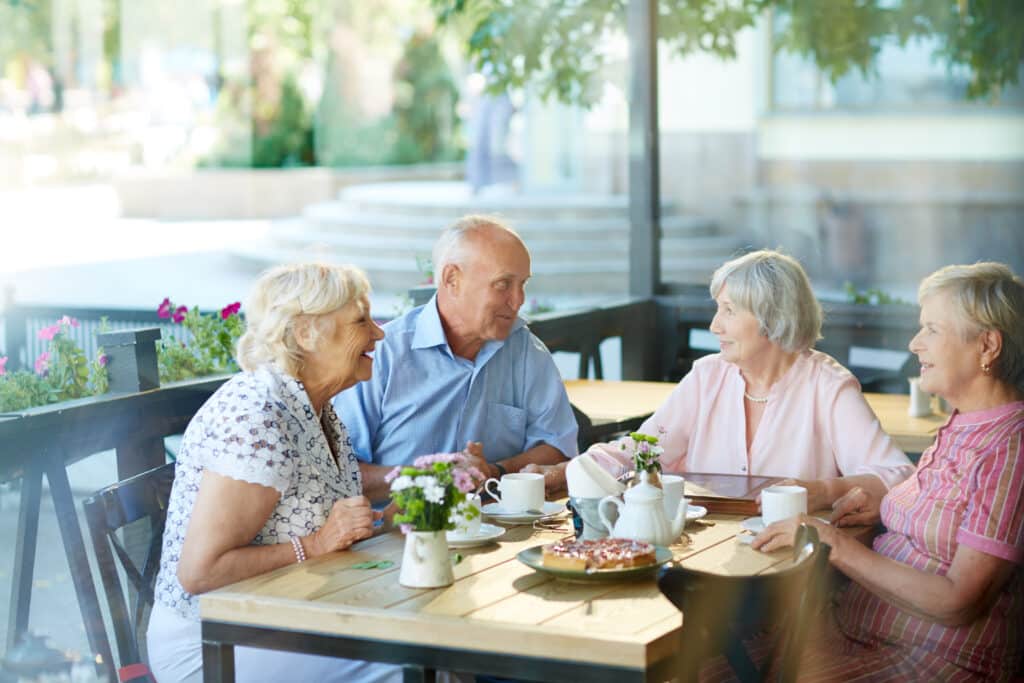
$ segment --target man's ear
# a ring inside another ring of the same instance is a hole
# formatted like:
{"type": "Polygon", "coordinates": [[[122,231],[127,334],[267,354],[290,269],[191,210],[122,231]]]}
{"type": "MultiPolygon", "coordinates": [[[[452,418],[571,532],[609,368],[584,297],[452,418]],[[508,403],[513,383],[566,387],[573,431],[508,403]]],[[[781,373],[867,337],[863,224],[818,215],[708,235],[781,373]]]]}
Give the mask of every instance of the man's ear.
{"type": "Polygon", "coordinates": [[[462,277],[462,273],[460,267],[456,264],[450,263],[445,265],[442,271],[440,283],[445,288],[451,293],[456,293],[462,277]]]}

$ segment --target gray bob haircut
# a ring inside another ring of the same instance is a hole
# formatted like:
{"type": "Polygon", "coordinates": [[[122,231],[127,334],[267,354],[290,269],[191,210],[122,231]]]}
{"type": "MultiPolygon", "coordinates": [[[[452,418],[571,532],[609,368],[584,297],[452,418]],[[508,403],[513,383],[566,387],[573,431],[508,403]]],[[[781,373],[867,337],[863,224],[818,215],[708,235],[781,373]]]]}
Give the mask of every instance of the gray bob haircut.
{"type": "Polygon", "coordinates": [[[357,302],[370,293],[370,285],[363,271],[353,266],[316,263],[297,263],[274,267],[261,275],[253,287],[245,308],[247,328],[238,343],[237,358],[239,364],[244,370],[251,371],[264,364],[274,362],[293,377],[297,377],[303,366],[303,352],[295,335],[297,324],[303,317],[312,321],[309,329],[314,346],[334,332],[334,322],[330,315],[352,302],[357,302]]]}
{"type": "Polygon", "coordinates": [[[484,215],[468,215],[459,219],[444,230],[433,248],[432,261],[434,272],[435,282],[439,282],[444,267],[450,263],[463,264],[465,259],[466,243],[470,236],[486,230],[495,229],[518,241],[525,249],[525,245],[518,233],[494,216],[484,215]]]}
{"type": "Polygon", "coordinates": [[[713,275],[710,287],[711,297],[717,297],[726,286],[733,302],[756,317],[762,334],[788,352],[799,352],[809,349],[821,337],[822,309],[812,290],[809,280],[803,268],[794,258],[774,250],[758,250],[729,261],[717,269],[713,275]]]}
{"type": "Polygon", "coordinates": [[[925,278],[919,286],[918,297],[920,302],[936,294],[947,293],[961,323],[959,331],[964,340],[969,340],[986,330],[1000,331],[1002,338],[1002,351],[993,365],[993,376],[1017,388],[1024,389],[1024,282],[1005,265],[997,262],[980,262],[973,265],[951,265],[940,269],[925,278]]]}

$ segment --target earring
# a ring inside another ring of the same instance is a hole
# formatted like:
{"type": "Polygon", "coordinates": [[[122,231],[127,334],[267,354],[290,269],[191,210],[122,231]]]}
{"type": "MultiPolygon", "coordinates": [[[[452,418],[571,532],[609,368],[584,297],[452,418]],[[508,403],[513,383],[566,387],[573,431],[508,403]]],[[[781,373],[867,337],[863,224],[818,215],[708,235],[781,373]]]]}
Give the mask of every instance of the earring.
{"type": "Polygon", "coordinates": [[[981,368],[984,373],[989,373],[992,367],[988,364],[983,362],[981,365],[981,368]]]}

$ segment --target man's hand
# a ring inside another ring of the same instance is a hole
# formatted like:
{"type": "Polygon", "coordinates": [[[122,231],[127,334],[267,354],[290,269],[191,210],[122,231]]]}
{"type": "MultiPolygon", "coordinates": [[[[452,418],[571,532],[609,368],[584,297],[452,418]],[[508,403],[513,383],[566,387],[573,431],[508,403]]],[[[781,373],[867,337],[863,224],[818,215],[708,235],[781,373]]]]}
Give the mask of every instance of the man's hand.
{"type": "Polygon", "coordinates": [[[554,465],[540,465],[531,463],[523,468],[520,472],[533,473],[539,473],[544,475],[545,489],[548,496],[552,494],[564,492],[566,488],[566,478],[565,473],[566,467],[566,463],[562,463],[554,465]]]}
{"type": "Polygon", "coordinates": [[[482,442],[468,441],[464,450],[464,452],[470,461],[470,464],[475,467],[488,478],[500,479],[500,472],[497,467],[488,462],[484,456],[482,442]]]}
{"type": "Polygon", "coordinates": [[[880,509],[881,499],[870,493],[862,487],[856,486],[834,502],[831,518],[832,523],[839,527],[865,525],[873,525],[880,522],[880,509]]]}

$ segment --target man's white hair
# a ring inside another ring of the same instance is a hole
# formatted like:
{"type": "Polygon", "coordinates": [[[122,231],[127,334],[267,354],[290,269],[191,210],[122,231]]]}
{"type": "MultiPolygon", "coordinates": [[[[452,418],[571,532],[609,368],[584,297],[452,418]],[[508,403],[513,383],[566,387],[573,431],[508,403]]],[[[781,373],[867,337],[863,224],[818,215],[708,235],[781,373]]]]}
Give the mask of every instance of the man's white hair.
{"type": "Polygon", "coordinates": [[[435,282],[440,282],[443,270],[447,264],[465,265],[468,239],[473,235],[486,230],[496,229],[505,233],[516,240],[526,248],[519,234],[496,217],[485,215],[468,215],[459,219],[444,230],[433,248],[432,261],[435,282]]]}

